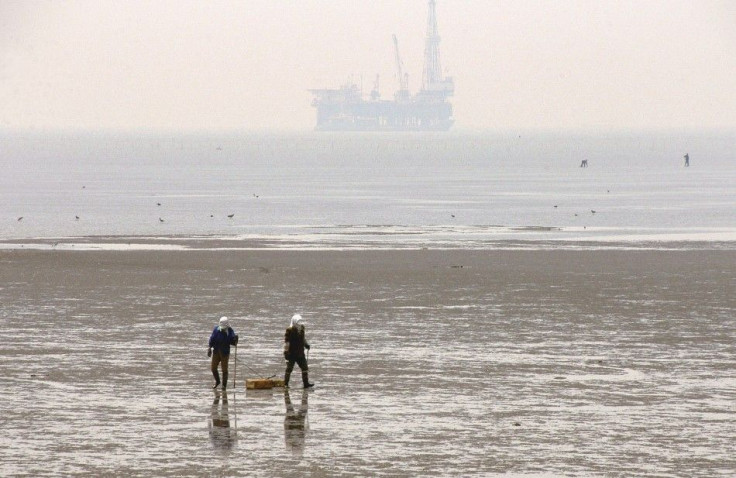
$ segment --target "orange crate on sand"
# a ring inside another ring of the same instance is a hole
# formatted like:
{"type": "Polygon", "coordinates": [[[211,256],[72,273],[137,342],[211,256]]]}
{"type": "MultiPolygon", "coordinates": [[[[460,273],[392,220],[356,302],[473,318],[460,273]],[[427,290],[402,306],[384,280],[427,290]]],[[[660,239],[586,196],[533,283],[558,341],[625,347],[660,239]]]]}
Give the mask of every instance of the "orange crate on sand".
{"type": "Polygon", "coordinates": [[[270,389],[276,387],[284,387],[284,379],[276,379],[266,378],[264,379],[246,379],[246,389],[270,389]]]}

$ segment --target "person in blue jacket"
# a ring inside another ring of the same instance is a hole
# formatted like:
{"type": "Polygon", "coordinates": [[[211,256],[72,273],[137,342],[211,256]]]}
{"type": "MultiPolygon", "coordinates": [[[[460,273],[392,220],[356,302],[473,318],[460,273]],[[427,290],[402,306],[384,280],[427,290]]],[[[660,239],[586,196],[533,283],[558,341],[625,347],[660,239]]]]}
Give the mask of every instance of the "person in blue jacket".
{"type": "Polygon", "coordinates": [[[215,326],[209,340],[208,357],[211,357],[211,370],[216,382],[213,388],[217,388],[221,382],[218,370],[218,365],[220,365],[222,372],[222,389],[226,390],[228,379],[228,364],[230,352],[230,345],[237,346],[238,340],[238,336],[230,326],[227,317],[221,317],[218,325],[215,326]]]}

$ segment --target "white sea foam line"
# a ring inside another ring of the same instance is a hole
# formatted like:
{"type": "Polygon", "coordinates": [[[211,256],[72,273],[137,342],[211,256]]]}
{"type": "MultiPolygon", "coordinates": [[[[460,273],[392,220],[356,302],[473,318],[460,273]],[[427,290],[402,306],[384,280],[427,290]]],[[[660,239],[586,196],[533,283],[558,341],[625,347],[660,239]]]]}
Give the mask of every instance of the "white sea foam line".
{"type": "Polygon", "coordinates": [[[564,247],[554,244],[522,245],[514,244],[510,245],[497,243],[472,247],[458,244],[427,244],[405,245],[388,243],[384,244],[352,244],[336,245],[314,244],[285,244],[253,246],[213,247],[164,244],[91,244],[83,243],[55,248],[51,245],[34,243],[24,244],[0,244],[0,249],[55,250],[78,251],[101,250],[99,251],[152,250],[207,251],[363,251],[381,250],[385,251],[444,250],[472,250],[527,251],[576,250],[601,251],[611,250],[624,251],[641,251],[692,250],[683,247],[645,246],[626,246],[618,244],[612,241],[610,245],[583,245],[577,244],[564,247]]]}
{"type": "Polygon", "coordinates": [[[647,376],[643,372],[631,369],[621,369],[624,373],[610,374],[578,374],[564,375],[568,381],[623,381],[642,380],[647,376]]]}
{"type": "MultiPolygon", "coordinates": [[[[292,229],[296,231],[315,230],[320,231],[309,233],[317,235],[327,235],[352,234],[357,231],[367,234],[374,233],[383,235],[424,234],[429,235],[443,233],[468,235],[473,234],[486,234],[490,232],[510,232],[514,233],[525,232],[547,232],[543,229],[524,229],[525,226],[502,226],[492,225],[484,226],[480,225],[472,226],[440,225],[423,226],[415,225],[378,225],[307,225],[274,227],[270,226],[244,226],[250,229],[268,228],[275,229],[292,229]]],[[[264,235],[263,233],[251,233],[231,237],[236,238],[256,237],[264,235]]],[[[555,232],[563,229],[554,229],[555,232]]],[[[546,229],[546,226],[539,226],[546,229]]]]}
{"type": "Polygon", "coordinates": [[[728,232],[712,232],[690,233],[660,233],[638,234],[606,235],[593,235],[552,238],[549,240],[564,241],[590,241],[613,242],[731,242],[736,241],[736,231],[730,231],[728,232]]]}
{"type": "MultiPolygon", "coordinates": [[[[315,242],[336,241],[354,242],[358,240],[385,241],[395,241],[399,235],[403,241],[418,242],[429,239],[435,240],[441,238],[450,243],[464,243],[468,237],[491,239],[513,235],[523,237],[535,236],[540,239],[563,241],[589,240],[614,241],[658,240],[663,241],[691,238],[695,240],[736,240],[736,228],[680,228],[676,230],[668,229],[644,229],[633,227],[565,227],[541,226],[537,227],[482,225],[461,226],[447,225],[417,226],[382,225],[283,225],[281,226],[247,226],[251,228],[267,227],[273,229],[293,230],[294,232],[285,234],[251,233],[232,235],[144,236],[106,236],[107,239],[128,240],[139,240],[144,239],[171,242],[187,241],[195,239],[203,241],[284,240],[298,240],[302,242],[315,242]],[[569,233],[584,233],[584,236],[573,236],[569,233]],[[616,232],[628,232],[629,234],[616,234],[616,232]],[[319,232],[306,232],[311,229],[319,232]],[[354,234],[357,230],[362,234],[354,234]],[[607,234],[596,235],[602,232],[607,234]]],[[[32,238],[43,242],[74,238],[75,236],[65,237],[42,237],[32,238]]],[[[84,237],[76,236],[79,240],[84,237]]]]}
{"type": "Polygon", "coordinates": [[[381,228],[367,228],[360,231],[361,235],[349,234],[340,229],[333,229],[326,233],[318,233],[296,234],[291,236],[260,234],[249,234],[237,236],[241,239],[266,239],[271,240],[297,237],[301,241],[344,241],[367,240],[386,242],[400,239],[405,242],[416,242],[443,239],[449,243],[457,243],[466,242],[469,237],[491,240],[516,236],[520,238],[533,236],[537,239],[557,241],[646,242],[731,242],[736,241],[736,230],[687,232],[651,232],[635,234],[610,234],[618,229],[594,229],[568,228],[548,230],[539,229],[498,228],[481,230],[475,229],[381,228]]]}
{"type": "MultiPolygon", "coordinates": [[[[61,243],[54,246],[48,243],[59,238],[37,238],[40,243],[0,243],[0,249],[45,249],[49,248],[80,250],[100,249],[107,250],[273,250],[281,249],[298,250],[401,250],[426,248],[430,249],[509,250],[548,250],[560,248],[560,244],[574,242],[586,243],[597,242],[610,243],[605,245],[574,245],[574,249],[617,250],[640,249],[662,250],[667,243],[682,242],[736,242],[736,230],[724,228],[713,228],[713,232],[646,234],[609,234],[621,228],[598,228],[585,231],[585,236],[548,235],[544,230],[521,230],[495,226],[364,226],[324,226],[328,233],[284,234],[242,234],[234,236],[212,235],[170,236],[118,236],[110,238],[120,242],[109,242],[61,243]],[[226,242],[258,241],[259,246],[210,248],[184,244],[176,245],[171,243],[185,243],[192,240],[207,242],[221,241],[226,242]],[[542,243],[488,243],[488,241],[504,241],[511,235],[525,241],[524,236],[534,235],[533,241],[545,241],[542,243]],[[140,240],[157,241],[161,243],[121,243],[140,240]],[[342,234],[344,230],[360,230],[361,234],[342,234]],[[609,235],[596,235],[595,231],[607,231],[609,235]],[[468,236],[473,237],[475,241],[468,240],[468,236]],[[373,231],[381,232],[374,236],[373,231]],[[631,246],[637,242],[643,244],[631,246]]],[[[569,227],[566,232],[576,230],[569,227]]]]}
{"type": "Polygon", "coordinates": [[[182,245],[168,244],[132,244],[110,243],[65,243],[56,245],[45,243],[26,243],[22,244],[16,243],[0,243],[0,249],[9,250],[25,249],[28,250],[53,250],[76,251],[89,251],[93,250],[108,251],[118,251],[133,250],[137,251],[150,250],[186,250],[190,249],[182,245]]]}
{"type": "Polygon", "coordinates": [[[394,306],[396,307],[392,307],[392,309],[399,310],[426,310],[431,308],[427,306],[394,306]]]}

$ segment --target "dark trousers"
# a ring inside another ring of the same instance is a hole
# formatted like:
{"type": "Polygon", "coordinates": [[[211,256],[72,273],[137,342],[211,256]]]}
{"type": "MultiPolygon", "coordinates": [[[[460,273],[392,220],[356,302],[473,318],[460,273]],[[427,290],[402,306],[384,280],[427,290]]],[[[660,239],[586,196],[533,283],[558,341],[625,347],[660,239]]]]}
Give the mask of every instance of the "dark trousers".
{"type": "Polygon", "coordinates": [[[211,369],[213,373],[217,373],[218,365],[220,365],[222,369],[223,374],[228,373],[228,369],[229,355],[222,355],[218,350],[214,350],[211,359],[211,369]]]}
{"type": "Polygon", "coordinates": [[[308,366],[306,358],[302,356],[297,357],[289,356],[286,369],[286,374],[291,374],[295,363],[297,363],[302,372],[308,372],[308,366]]]}

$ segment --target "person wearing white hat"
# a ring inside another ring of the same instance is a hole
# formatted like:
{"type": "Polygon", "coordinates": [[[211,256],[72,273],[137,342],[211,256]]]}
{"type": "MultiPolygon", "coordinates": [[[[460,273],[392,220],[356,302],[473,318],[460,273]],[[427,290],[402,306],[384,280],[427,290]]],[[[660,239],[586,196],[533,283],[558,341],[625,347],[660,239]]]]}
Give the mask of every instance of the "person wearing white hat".
{"type": "Polygon", "coordinates": [[[221,382],[218,370],[218,364],[222,370],[222,389],[226,390],[228,379],[228,364],[230,352],[230,345],[237,346],[238,340],[238,336],[230,326],[229,322],[227,317],[223,316],[213,330],[209,340],[208,357],[211,357],[211,370],[216,382],[213,388],[217,388],[221,382]]]}
{"type": "Polygon", "coordinates": [[[309,350],[310,346],[305,337],[305,323],[300,314],[295,314],[291,320],[290,326],[286,329],[284,342],[284,357],[287,363],[284,379],[285,387],[288,387],[291,373],[296,362],[302,371],[302,379],[304,388],[309,388],[315,385],[309,382],[308,377],[308,365],[304,350],[309,350]]]}

